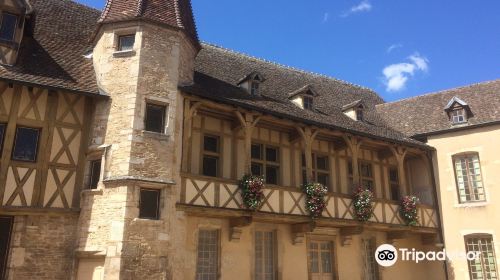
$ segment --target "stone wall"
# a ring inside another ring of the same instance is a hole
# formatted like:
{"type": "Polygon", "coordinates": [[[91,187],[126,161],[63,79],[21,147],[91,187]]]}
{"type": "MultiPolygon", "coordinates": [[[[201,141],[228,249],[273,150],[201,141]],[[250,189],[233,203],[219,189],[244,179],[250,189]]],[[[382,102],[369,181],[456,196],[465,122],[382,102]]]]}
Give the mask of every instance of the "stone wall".
{"type": "Polygon", "coordinates": [[[76,237],[78,216],[76,213],[58,214],[52,214],[20,215],[15,216],[14,227],[8,266],[7,277],[8,280],[29,280],[33,279],[42,280],[65,280],[70,279],[73,271],[74,257],[74,242],[76,237]]]}

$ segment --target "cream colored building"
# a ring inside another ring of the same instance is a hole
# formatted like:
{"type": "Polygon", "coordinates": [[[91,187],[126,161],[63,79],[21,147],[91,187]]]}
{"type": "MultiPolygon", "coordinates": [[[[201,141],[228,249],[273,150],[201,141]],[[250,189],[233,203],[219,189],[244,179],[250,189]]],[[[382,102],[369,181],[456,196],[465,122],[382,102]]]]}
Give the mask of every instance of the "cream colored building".
{"type": "Polygon", "coordinates": [[[434,93],[378,106],[380,113],[397,121],[386,120],[395,128],[425,142],[436,149],[433,156],[434,172],[438,185],[441,215],[442,215],[445,248],[449,251],[481,251],[481,259],[469,262],[463,259],[449,260],[447,264],[449,279],[499,279],[498,268],[500,248],[499,244],[500,223],[497,218],[500,211],[499,203],[500,165],[500,81],[497,80],[434,93]]]}
{"type": "MultiPolygon", "coordinates": [[[[108,0],[102,13],[68,0],[11,0],[0,3],[0,137],[0,279],[18,280],[29,279],[312,279],[445,279],[445,264],[439,261],[398,261],[393,267],[381,268],[374,259],[377,246],[384,243],[424,251],[440,250],[442,242],[442,217],[446,218],[448,207],[440,215],[432,165],[433,147],[396,130],[382,121],[376,107],[385,102],[372,90],[332,78],[291,68],[199,42],[189,0],[108,0]],[[247,173],[265,176],[264,201],[256,212],[245,209],[237,182],[247,173]],[[306,198],[301,186],[305,181],[322,183],[328,188],[326,209],[314,220],[306,209],[306,198]],[[366,222],[357,221],[353,208],[352,191],[358,184],[370,188],[375,196],[373,216],[366,222]],[[401,197],[410,193],[420,197],[418,225],[408,227],[399,212],[401,197]]],[[[485,198],[494,191],[485,184],[485,198]]]]}

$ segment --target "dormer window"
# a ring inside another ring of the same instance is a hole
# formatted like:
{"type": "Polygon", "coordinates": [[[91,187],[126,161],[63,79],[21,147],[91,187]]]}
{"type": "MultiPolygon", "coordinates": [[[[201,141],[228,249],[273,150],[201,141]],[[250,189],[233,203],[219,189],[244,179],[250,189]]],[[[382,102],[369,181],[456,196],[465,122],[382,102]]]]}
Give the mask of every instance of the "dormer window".
{"type": "Polygon", "coordinates": [[[455,96],[448,103],[444,109],[447,114],[452,124],[460,124],[467,123],[468,119],[473,116],[469,106],[466,102],[455,96]]]}
{"type": "Polygon", "coordinates": [[[258,95],[259,93],[259,82],[257,81],[252,81],[250,87],[250,93],[253,95],[258,95]]]}
{"type": "Polygon", "coordinates": [[[258,96],[260,94],[259,90],[260,86],[261,83],[265,81],[264,77],[259,73],[257,72],[252,72],[244,77],[238,81],[237,85],[244,89],[249,93],[254,96],[258,96]]]}
{"type": "Polygon", "coordinates": [[[303,105],[304,109],[311,110],[313,110],[313,100],[312,96],[303,96],[303,105]]]}
{"type": "Polygon", "coordinates": [[[363,109],[364,108],[360,107],[356,109],[356,120],[359,121],[363,121],[364,118],[363,113],[363,109]]]}
{"type": "Polygon", "coordinates": [[[0,39],[7,41],[14,41],[15,31],[18,19],[16,15],[4,12],[1,15],[0,35],[0,39]]]}
{"type": "Polygon", "coordinates": [[[466,122],[467,120],[465,109],[461,108],[458,108],[451,111],[451,119],[454,124],[457,124],[466,122]]]}

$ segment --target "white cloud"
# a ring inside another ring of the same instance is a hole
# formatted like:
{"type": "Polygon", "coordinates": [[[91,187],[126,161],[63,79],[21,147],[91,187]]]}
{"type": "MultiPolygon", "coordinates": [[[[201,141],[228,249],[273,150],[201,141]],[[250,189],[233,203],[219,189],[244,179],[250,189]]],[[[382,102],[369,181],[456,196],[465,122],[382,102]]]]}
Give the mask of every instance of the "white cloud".
{"type": "Polygon", "coordinates": [[[389,92],[396,92],[401,90],[405,88],[407,83],[410,78],[414,76],[416,72],[428,72],[428,59],[415,52],[414,54],[408,57],[409,62],[406,62],[388,65],[383,69],[384,81],[386,85],[386,90],[389,92]]]}
{"type": "Polygon", "coordinates": [[[391,53],[393,50],[403,47],[403,45],[399,43],[397,44],[392,44],[392,45],[388,47],[386,52],[389,53],[391,53]]]}
{"type": "Polygon", "coordinates": [[[324,23],[328,22],[329,18],[329,13],[325,13],[323,19],[323,23],[324,23]]]}
{"type": "Polygon", "coordinates": [[[363,1],[359,3],[359,4],[352,7],[347,11],[341,14],[341,17],[347,17],[351,15],[352,14],[364,12],[369,12],[372,8],[372,4],[368,1],[370,0],[363,0],[363,1]]]}

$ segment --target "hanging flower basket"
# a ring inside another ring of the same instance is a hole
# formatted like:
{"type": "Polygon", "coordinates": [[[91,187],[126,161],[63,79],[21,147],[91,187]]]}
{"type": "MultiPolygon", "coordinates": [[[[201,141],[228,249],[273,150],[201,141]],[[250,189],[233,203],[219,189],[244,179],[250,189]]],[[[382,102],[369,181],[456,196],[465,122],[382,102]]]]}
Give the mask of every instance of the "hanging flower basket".
{"type": "Polygon", "coordinates": [[[319,183],[307,183],[303,185],[303,190],[306,195],[306,208],[312,218],[319,218],[322,214],[323,211],[326,206],[325,197],[327,193],[327,188],[323,185],[319,183]]]}
{"type": "Polygon", "coordinates": [[[372,191],[366,188],[359,186],[355,191],[353,195],[353,205],[356,218],[360,221],[368,221],[372,217],[373,213],[373,200],[374,196],[372,191]]]}
{"type": "Polygon", "coordinates": [[[257,210],[261,206],[264,195],[263,191],[264,185],[264,181],[263,177],[259,176],[249,175],[244,175],[242,179],[240,180],[239,185],[241,192],[243,202],[246,208],[250,210],[257,210]]]}
{"type": "Polygon", "coordinates": [[[401,201],[400,212],[401,215],[403,219],[408,226],[417,226],[419,223],[418,216],[417,205],[419,202],[419,198],[413,195],[407,195],[409,196],[404,196],[401,201]]]}

